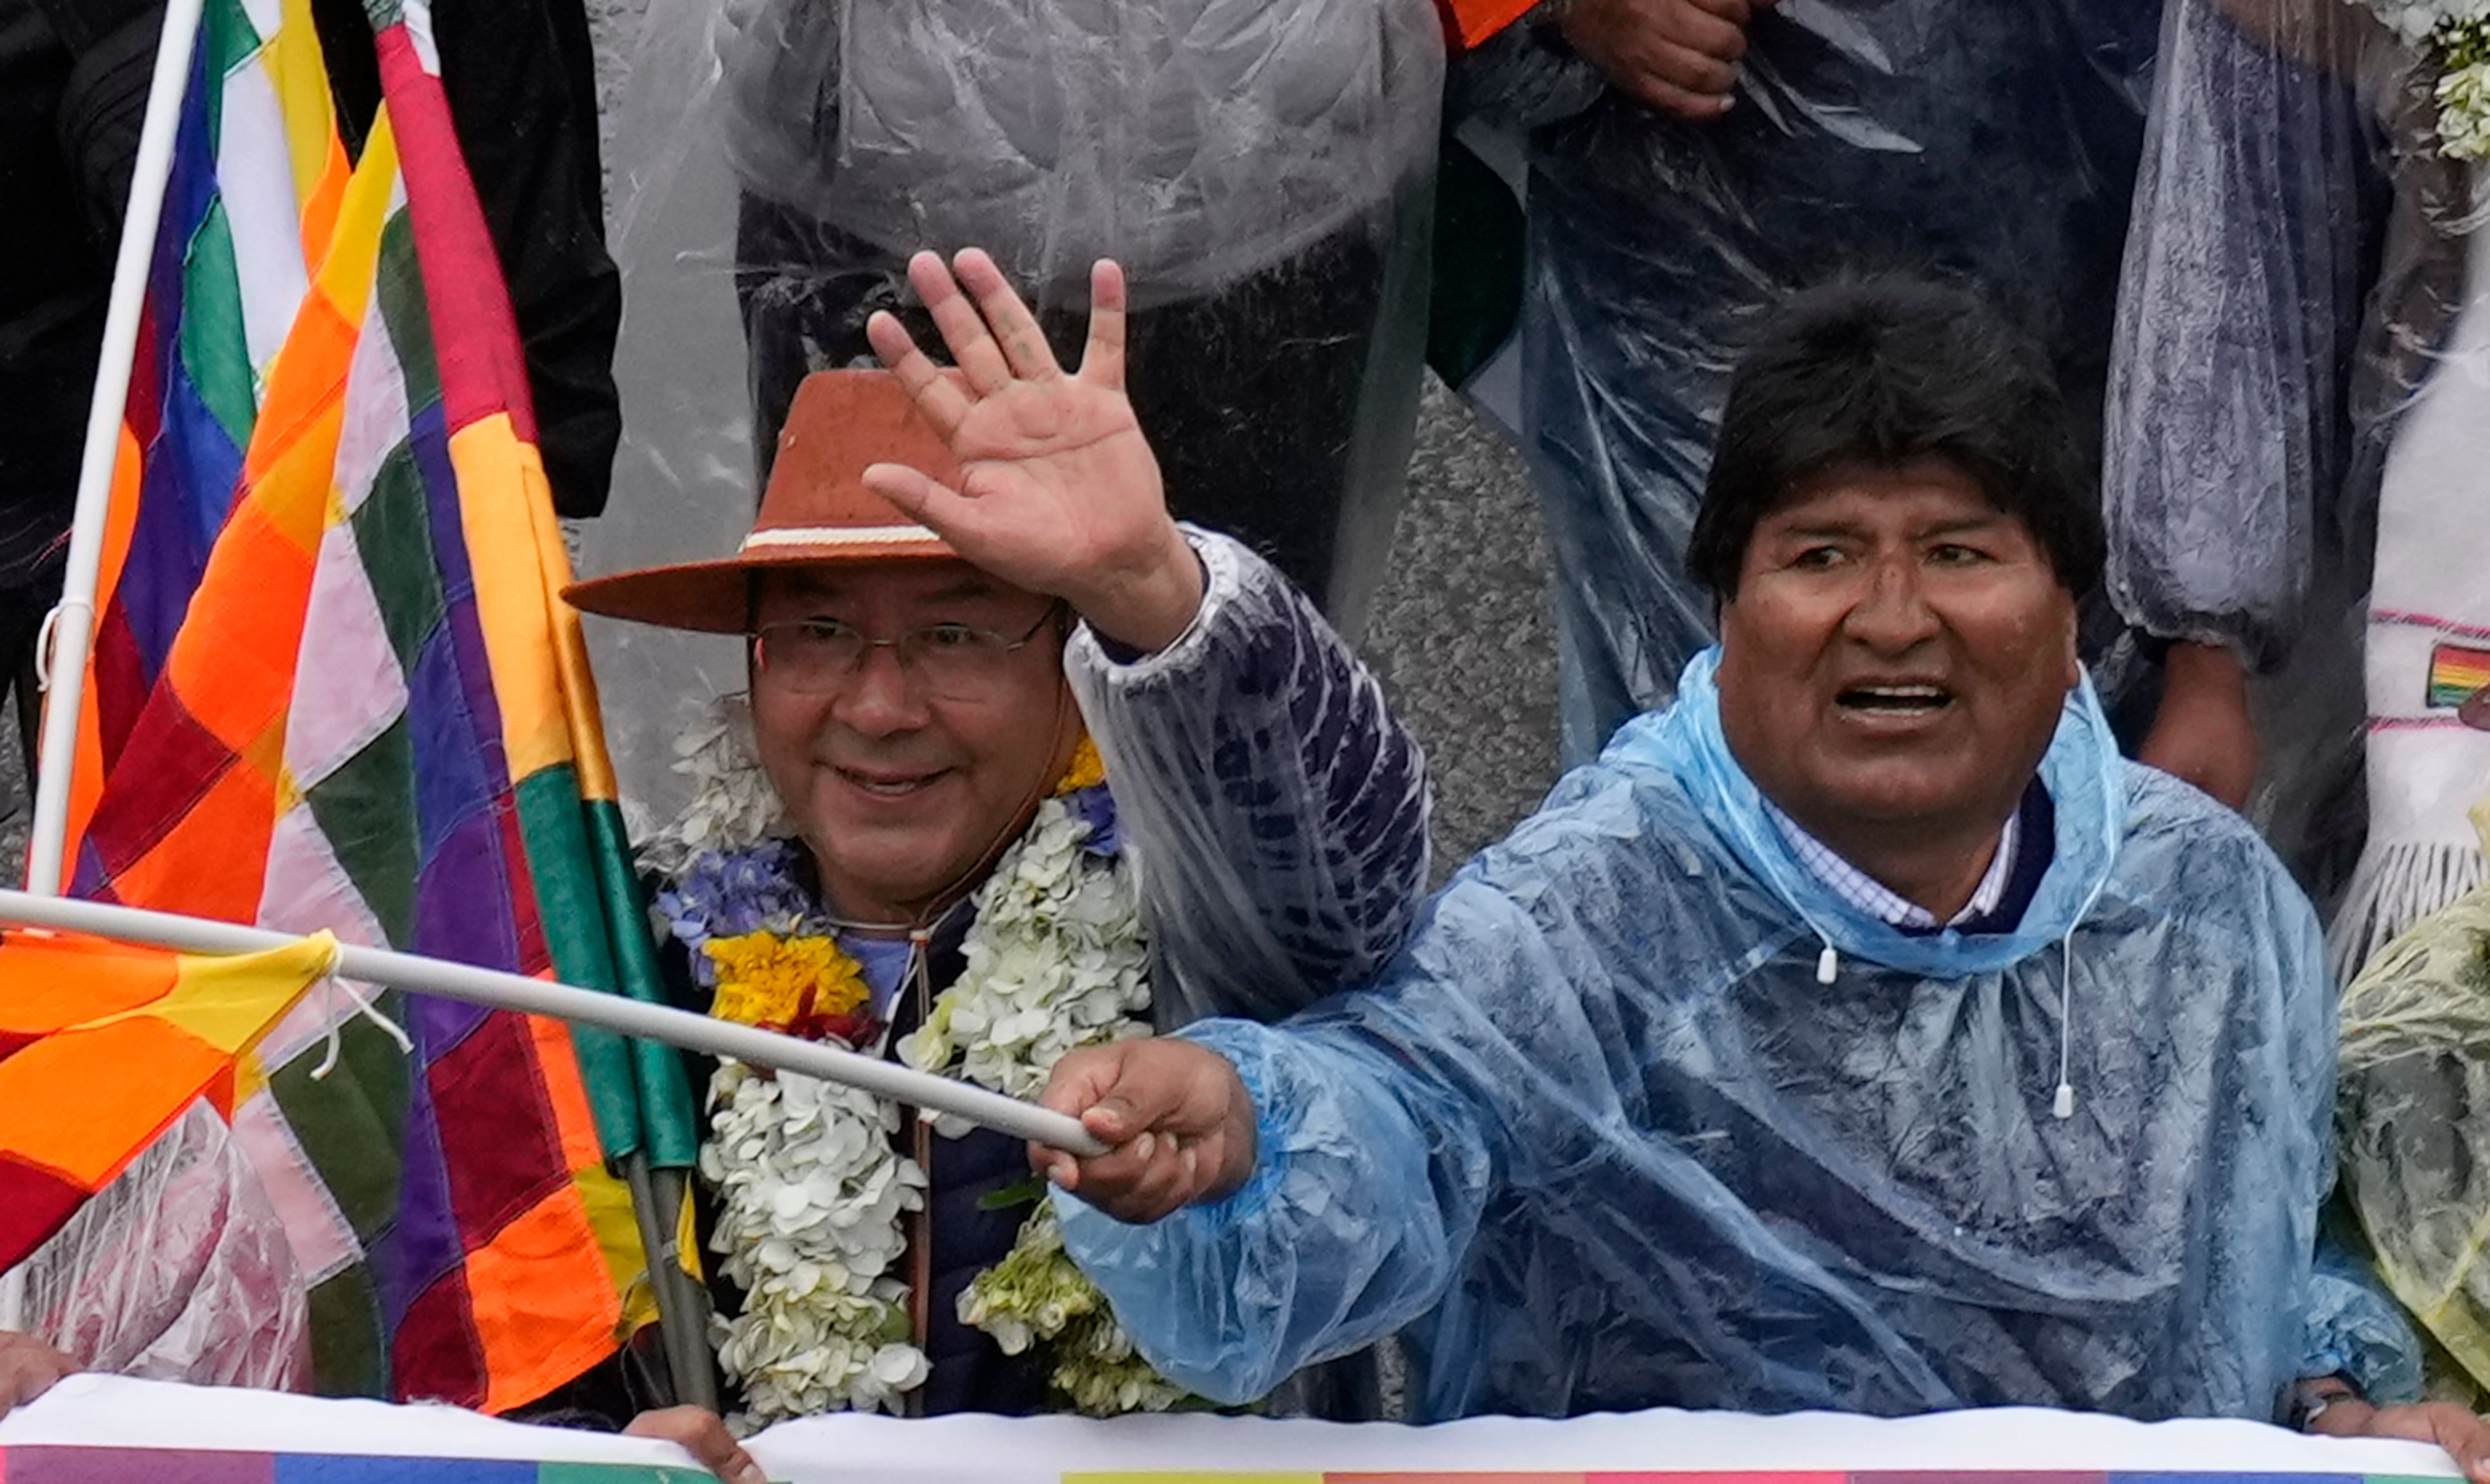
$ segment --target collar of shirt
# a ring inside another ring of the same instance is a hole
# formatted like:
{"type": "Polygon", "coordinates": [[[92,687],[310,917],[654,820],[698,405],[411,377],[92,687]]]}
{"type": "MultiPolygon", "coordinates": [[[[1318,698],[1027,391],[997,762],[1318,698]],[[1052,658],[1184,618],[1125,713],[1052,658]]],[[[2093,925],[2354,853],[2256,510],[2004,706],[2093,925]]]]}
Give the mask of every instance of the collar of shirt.
{"type": "Polygon", "coordinates": [[[2021,836],[2021,809],[2009,817],[1987,868],[1968,903],[1948,923],[1940,924],[1932,913],[1891,890],[1820,842],[1767,799],[1764,806],[1800,861],[1824,885],[1851,906],[1896,928],[1926,932],[1984,918],[1997,911],[2012,879],[2021,836]]]}

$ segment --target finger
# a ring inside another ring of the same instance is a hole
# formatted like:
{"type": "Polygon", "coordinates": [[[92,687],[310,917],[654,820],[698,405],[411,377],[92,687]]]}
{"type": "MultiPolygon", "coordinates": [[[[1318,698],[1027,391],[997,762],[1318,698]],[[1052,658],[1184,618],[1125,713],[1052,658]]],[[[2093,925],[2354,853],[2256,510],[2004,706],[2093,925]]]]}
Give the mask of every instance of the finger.
{"type": "Polygon", "coordinates": [[[678,1406],[640,1413],[622,1430],[625,1436],[655,1439],[673,1442],[690,1454],[701,1466],[731,1484],[766,1484],[766,1476],[757,1464],[736,1440],[716,1413],[698,1406],[678,1406]]]}
{"type": "Polygon", "coordinates": [[[1047,1177],[1052,1183],[1067,1191],[1077,1192],[1081,1182],[1081,1177],[1078,1158],[1069,1154],[1058,1151],[1051,1156],[1047,1177]]]}
{"type": "Polygon", "coordinates": [[[1654,38],[1649,41],[1635,71],[1636,80],[1649,86],[1669,86],[1700,98],[1723,98],[1734,92],[1738,78],[1736,56],[1743,53],[1743,34],[1709,16],[1688,17],[1689,38],[1654,38]]]}
{"type": "Polygon", "coordinates": [[[934,430],[947,442],[970,410],[971,401],[958,379],[947,375],[919,348],[904,326],[888,311],[878,311],[867,319],[867,336],[879,358],[900,382],[934,430]]]}
{"type": "Polygon", "coordinates": [[[40,1398],[60,1381],[76,1370],[75,1363],[66,1355],[47,1347],[29,1345],[23,1354],[13,1355],[8,1363],[0,1363],[0,1415],[40,1398]]]}
{"type": "Polygon", "coordinates": [[[1090,320],[1080,370],[1081,380],[1108,390],[1120,391],[1124,388],[1128,302],[1127,284],[1121,267],[1111,259],[1101,259],[1092,267],[1090,320]]]}
{"type": "Polygon", "coordinates": [[[2449,1406],[2432,1412],[2433,1431],[2441,1447],[2454,1460],[2469,1478],[2480,1480],[2490,1476],[2490,1427],[2464,1408],[2449,1406]]]}
{"type": "Polygon", "coordinates": [[[1773,0],[1691,0],[1692,4],[1711,15],[1742,29],[1748,24],[1755,8],[1770,5],[1773,0]]]}
{"type": "Polygon", "coordinates": [[[982,513],[975,502],[913,467],[892,463],[869,464],[860,479],[864,485],[916,522],[927,527],[956,548],[964,541],[973,548],[982,533],[982,513]]]}
{"type": "Polygon", "coordinates": [[[1081,1185],[1093,1191],[1125,1192],[1137,1187],[1148,1172],[1151,1158],[1161,1143],[1154,1134],[1145,1131],[1130,1141],[1116,1145],[1106,1153],[1079,1160],[1079,1178],[1081,1185]]]}
{"type": "Polygon", "coordinates": [[[1041,1107],[1078,1117],[1101,1099],[1121,1074],[1122,1055],[1115,1047],[1083,1048],[1069,1053],[1057,1062],[1039,1098],[1041,1107]]]}
{"type": "Polygon", "coordinates": [[[1063,374],[1037,320],[990,255],[980,248],[966,248],[955,255],[954,268],[958,277],[988,323],[1012,374],[1026,380],[1049,380],[1063,374]]]}
{"type": "MultiPolygon", "coordinates": [[[[1749,47],[1742,4],[1734,15],[1697,0],[1697,5],[1680,9],[1665,31],[1651,39],[1656,43],[1672,43],[1707,60],[1723,64],[1733,64],[1744,57],[1749,47]]],[[[1723,7],[1735,0],[1719,0],[1723,7]]]]}
{"type": "Polygon", "coordinates": [[[1143,1041],[1141,1050],[1122,1058],[1118,1075],[1082,1115],[1084,1125],[1105,1142],[1120,1145],[1166,1121],[1184,1109],[1202,1070],[1185,1057],[1153,1055],[1181,1043],[1166,1043],[1154,1047],[1143,1041]]]}
{"type": "Polygon", "coordinates": [[[933,318],[953,361],[979,394],[991,394],[1010,385],[1014,373],[981,311],[938,253],[923,250],[911,258],[908,273],[910,282],[933,318]]]}
{"type": "Polygon", "coordinates": [[[1704,122],[1717,119],[1731,109],[1736,100],[1726,94],[1702,94],[1646,73],[1637,73],[1621,81],[1640,102],[1660,111],[1692,122],[1704,122]]]}
{"type": "Polygon", "coordinates": [[[2466,725],[2478,730],[2490,731],[2490,686],[2486,686],[2474,693],[2460,705],[2457,717],[2466,725]]]}
{"type": "Polygon", "coordinates": [[[1181,1208],[1189,1198],[1186,1182],[1186,1167],[1182,1149],[1171,1144],[1163,1144],[1157,1155],[1136,1184],[1137,1204],[1154,1219],[1181,1208]]]}

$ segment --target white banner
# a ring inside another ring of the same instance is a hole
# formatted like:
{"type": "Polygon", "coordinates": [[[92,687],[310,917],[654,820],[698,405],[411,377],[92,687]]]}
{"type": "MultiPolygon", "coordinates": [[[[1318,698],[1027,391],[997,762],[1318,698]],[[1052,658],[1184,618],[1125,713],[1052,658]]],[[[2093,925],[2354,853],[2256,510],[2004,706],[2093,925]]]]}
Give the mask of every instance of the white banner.
{"type": "MultiPolygon", "coordinates": [[[[1775,1417],[1660,1411],[1558,1421],[1487,1417],[1430,1427],[1185,1415],[1115,1419],[956,1417],[917,1420],[842,1414],[778,1425],[748,1443],[772,1479],[837,1484],[1419,1484],[1450,1474],[1500,1474],[1493,1484],[1742,1484],[1720,1474],[1762,1475],[1744,1484],[1903,1484],[1855,1478],[1862,1474],[2091,1475],[2090,1484],[2128,1484],[2119,1475],[2328,1475],[2350,1480],[2455,1476],[2447,1456],[2427,1444],[2308,1438],[2247,1422],[2186,1421],[2152,1424],[2038,1410],[1996,1410],[1887,1420],[1817,1412],[1775,1417]]],[[[398,1407],[83,1376],[0,1422],[0,1480],[19,1484],[24,1450],[67,1447],[172,1450],[151,1483],[209,1475],[173,1460],[215,1452],[681,1468],[686,1457],[672,1444],[509,1423],[449,1408],[398,1407]]],[[[445,1461],[436,1477],[449,1482],[475,1475],[445,1461]]],[[[426,1481],[434,1471],[400,1467],[390,1477],[426,1481]]]]}

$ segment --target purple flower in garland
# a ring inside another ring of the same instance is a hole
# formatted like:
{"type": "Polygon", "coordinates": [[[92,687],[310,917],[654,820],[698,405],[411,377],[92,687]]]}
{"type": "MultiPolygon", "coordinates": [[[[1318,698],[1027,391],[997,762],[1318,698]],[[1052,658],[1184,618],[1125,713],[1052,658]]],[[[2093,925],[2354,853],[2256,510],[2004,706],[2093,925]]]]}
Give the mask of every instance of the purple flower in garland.
{"type": "Polygon", "coordinates": [[[1081,848],[1089,855],[1104,859],[1114,858],[1121,852],[1115,805],[1109,785],[1102,783],[1083,788],[1064,796],[1064,801],[1071,813],[1090,826],[1090,832],[1082,842],[1081,848]]]}
{"type": "Polygon", "coordinates": [[[796,873],[795,842],[770,839],[741,850],[702,852],[671,884],[654,892],[651,911],[667,933],[686,946],[695,978],[705,987],[713,988],[713,967],[703,949],[709,939],[737,937],[765,929],[791,934],[817,913],[816,903],[796,873]]]}

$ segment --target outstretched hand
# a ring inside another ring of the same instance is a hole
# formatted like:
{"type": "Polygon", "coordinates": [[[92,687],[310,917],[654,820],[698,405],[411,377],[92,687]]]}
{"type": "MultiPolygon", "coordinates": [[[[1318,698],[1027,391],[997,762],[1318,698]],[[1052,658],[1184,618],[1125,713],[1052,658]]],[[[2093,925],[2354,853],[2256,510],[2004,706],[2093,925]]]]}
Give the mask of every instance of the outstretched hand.
{"type": "Polygon", "coordinates": [[[73,1357],[33,1335],[13,1331],[0,1331],[0,1416],[41,1396],[63,1378],[81,1369],[73,1357]]]}
{"type": "Polygon", "coordinates": [[[1045,1107],[1079,1117],[1086,1130],[1111,1147],[1107,1153],[1086,1159],[1041,1145],[1030,1145],[1030,1163],[1053,1182],[1117,1219],[1132,1223],[1153,1222],[1195,1201],[1221,1198],[1243,1185],[1257,1160],[1254,1105],[1233,1065],[1214,1052],[1181,1039],[1142,1038],[1070,1052],[1057,1062],[1040,1101],[1045,1107]]]}
{"type": "Polygon", "coordinates": [[[2462,1405],[2441,1402],[2381,1407],[2348,1399],[2328,1407],[2308,1425],[2311,1432],[2331,1436],[2391,1438],[2433,1443],[2447,1453],[2473,1484],[2490,1484],[2490,1425],[2462,1405]]]}
{"type": "Polygon", "coordinates": [[[766,1484],[766,1473],[727,1430],[717,1413],[697,1406],[680,1406],[641,1412],[623,1430],[624,1436],[665,1440],[681,1445],[699,1464],[727,1484],[766,1484]]]}
{"type": "Polygon", "coordinates": [[[1199,562],[1168,512],[1160,470],[1124,390],[1126,288],[1120,268],[1103,260],[1092,270],[1089,335],[1077,374],[1060,367],[1036,320],[987,253],[971,247],[945,266],[937,254],[921,251],[910,262],[910,280],[931,313],[958,370],[949,374],[936,364],[893,315],[881,311],[867,323],[868,337],[962,467],[956,490],[917,469],[876,463],[864,473],[867,486],[941,536],[969,562],[1022,588],[1066,599],[1097,631],[1140,650],[1156,652],[1182,634],[1200,607],[1203,579],[1199,562]]]}

